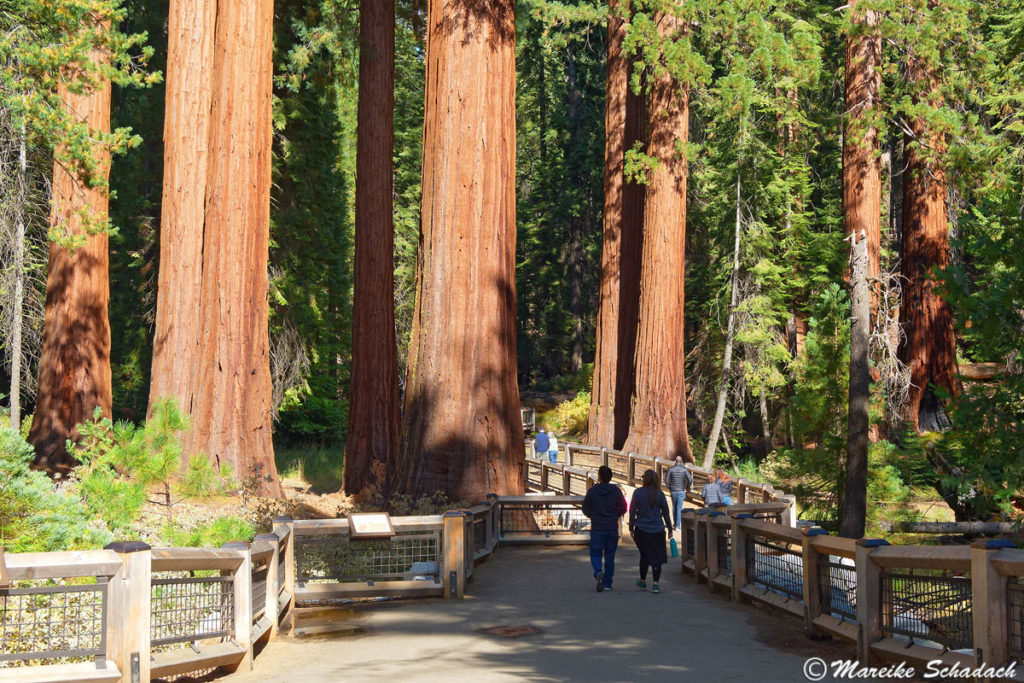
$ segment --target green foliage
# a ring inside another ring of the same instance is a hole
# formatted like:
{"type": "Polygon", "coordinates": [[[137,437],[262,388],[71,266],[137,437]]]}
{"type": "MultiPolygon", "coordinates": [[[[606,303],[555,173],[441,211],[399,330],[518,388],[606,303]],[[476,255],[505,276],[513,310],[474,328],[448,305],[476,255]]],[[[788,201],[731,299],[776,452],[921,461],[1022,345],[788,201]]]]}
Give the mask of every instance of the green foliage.
{"type": "Polygon", "coordinates": [[[209,522],[192,529],[185,529],[172,525],[166,525],[162,531],[162,539],[168,546],[179,547],[219,547],[225,543],[233,541],[250,542],[256,534],[256,527],[246,519],[235,516],[220,516],[209,522]]]}
{"type": "Polygon", "coordinates": [[[275,461],[280,477],[296,478],[309,484],[311,490],[318,493],[329,493],[341,490],[343,479],[343,454],[341,449],[328,449],[300,447],[275,448],[275,461]]]}
{"type": "Polygon", "coordinates": [[[100,547],[112,539],[102,525],[88,523],[81,513],[81,502],[76,496],[60,490],[44,473],[29,469],[35,452],[18,433],[8,428],[0,428],[0,544],[9,552],[40,552],[100,547]]]}
{"type": "Polygon", "coordinates": [[[578,437],[586,434],[590,409],[591,397],[590,392],[579,392],[574,399],[559,404],[552,413],[547,414],[546,423],[551,430],[558,434],[569,436],[578,437]]]}

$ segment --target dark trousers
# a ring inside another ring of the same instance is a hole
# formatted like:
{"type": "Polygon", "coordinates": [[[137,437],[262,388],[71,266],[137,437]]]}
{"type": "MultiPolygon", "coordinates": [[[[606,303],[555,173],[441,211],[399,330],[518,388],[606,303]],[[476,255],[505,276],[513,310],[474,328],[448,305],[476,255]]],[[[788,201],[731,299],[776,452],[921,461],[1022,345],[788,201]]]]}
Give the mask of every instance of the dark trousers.
{"type": "Polygon", "coordinates": [[[603,581],[606,587],[611,586],[614,573],[614,561],[619,539],[617,530],[590,530],[590,556],[595,578],[599,572],[604,572],[603,581]],[[602,556],[604,561],[602,569],[602,556]]]}

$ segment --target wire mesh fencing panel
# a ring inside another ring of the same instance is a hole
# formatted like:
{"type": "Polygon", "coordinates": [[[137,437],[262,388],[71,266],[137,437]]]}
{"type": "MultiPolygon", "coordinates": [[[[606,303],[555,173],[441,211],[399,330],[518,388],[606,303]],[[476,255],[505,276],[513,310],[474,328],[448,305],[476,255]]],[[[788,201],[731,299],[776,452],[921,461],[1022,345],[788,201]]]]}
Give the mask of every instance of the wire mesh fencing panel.
{"type": "Polygon", "coordinates": [[[613,477],[622,480],[628,479],[629,475],[629,459],[628,454],[615,451],[607,451],[608,466],[613,471],[613,477]]]}
{"type": "Polygon", "coordinates": [[[929,570],[906,570],[901,572],[883,572],[881,576],[881,595],[882,629],[884,634],[904,636],[913,642],[926,641],[950,649],[970,649],[973,645],[973,604],[971,579],[966,576],[953,576],[940,572],[922,573],[929,570]]]}
{"type": "Polygon", "coordinates": [[[589,481],[586,475],[573,472],[569,472],[569,490],[567,493],[571,495],[585,495],[589,488],[589,481]]]}
{"type": "Polygon", "coordinates": [[[223,639],[232,636],[234,619],[233,576],[191,576],[179,574],[171,576],[162,573],[159,578],[154,577],[151,582],[151,643],[154,648],[211,639],[223,639]]]}
{"type": "Polygon", "coordinates": [[[296,583],[303,585],[309,583],[329,583],[366,582],[378,580],[440,580],[440,529],[420,531],[400,531],[394,537],[379,539],[351,539],[345,534],[297,537],[295,545],[296,583]]]}
{"type": "Polygon", "coordinates": [[[727,576],[732,576],[731,539],[729,536],[724,534],[717,535],[717,567],[719,574],[727,576]]]}
{"type": "Polygon", "coordinates": [[[512,538],[516,536],[542,534],[546,536],[565,534],[577,534],[589,532],[590,520],[584,515],[578,504],[568,503],[529,503],[502,503],[498,511],[501,537],[512,538]]]}
{"type": "Polygon", "coordinates": [[[471,531],[473,558],[478,558],[491,552],[487,546],[487,524],[489,520],[489,514],[486,510],[485,512],[475,514],[472,523],[472,527],[471,531]]]}
{"type": "Polygon", "coordinates": [[[254,566],[252,571],[251,584],[251,607],[252,617],[255,622],[265,611],[267,592],[267,582],[269,574],[269,564],[265,564],[261,566],[254,566]]]}
{"type": "Polygon", "coordinates": [[[528,460],[526,463],[526,471],[527,487],[536,490],[540,490],[541,486],[541,469],[542,467],[539,461],[534,461],[528,460]]]}
{"type": "Polygon", "coordinates": [[[687,556],[691,558],[695,556],[695,536],[696,532],[694,526],[685,526],[685,539],[687,556]]]}
{"type": "Polygon", "coordinates": [[[60,662],[86,661],[90,658],[102,658],[106,653],[107,583],[105,578],[99,578],[95,584],[69,585],[29,585],[35,582],[19,582],[17,587],[0,589],[0,668],[60,662]]]}
{"type": "Polygon", "coordinates": [[[571,459],[572,466],[584,468],[596,469],[602,465],[601,453],[599,449],[581,448],[573,447],[571,450],[572,454],[571,459]]]}
{"type": "Polygon", "coordinates": [[[1010,577],[1007,586],[1009,650],[1012,658],[1019,660],[1024,660],[1024,579],[1020,577],[1010,577]]]}
{"type": "Polygon", "coordinates": [[[279,595],[285,588],[287,584],[286,567],[286,544],[282,541],[278,555],[278,562],[277,577],[278,583],[275,594],[279,595]]]}
{"type": "Polygon", "coordinates": [[[795,599],[803,599],[803,565],[801,551],[794,550],[784,544],[757,537],[747,539],[747,578],[749,582],[795,599]]]}
{"type": "Polygon", "coordinates": [[[819,562],[819,599],[822,612],[851,623],[856,623],[856,590],[857,580],[856,569],[852,561],[848,564],[838,561],[819,562]]]}

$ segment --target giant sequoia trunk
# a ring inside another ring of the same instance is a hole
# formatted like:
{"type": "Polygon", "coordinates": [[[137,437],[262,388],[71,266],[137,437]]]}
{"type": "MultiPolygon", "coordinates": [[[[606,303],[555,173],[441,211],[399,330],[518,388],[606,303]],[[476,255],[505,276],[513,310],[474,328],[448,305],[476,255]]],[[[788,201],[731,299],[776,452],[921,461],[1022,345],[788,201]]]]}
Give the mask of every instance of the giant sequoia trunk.
{"type": "MultiPolygon", "coordinates": [[[[906,170],[903,181],[903,226],[901,240],[901,274],[905,281],[900,316],[906,335],[898,356],[911,370],[911,384],[906,413],[907,420],[920,432],[946,429],[948,421],[934,386],[956,397],[961,391],[956,355],[952,313],[949,305],[935,290],[937,283],[931,271],[949,265],[949,243],[945,201],[947,189],[946,175],[941,157],[945,150],[945,141],[942,135],[929,129],[923,120],[916,120],[910,125],[915,139],[905,145],[906,170]]],[[[930,84],[925,95],[935,106],[939,97],[934,75],[928,67],[912,63],[911,76],[915,81],[930,84]]]]}
{"type": "Polygon", "coordinates": [[[622,54],[622,45],[625,35],[625,22],[620,15],[619,0],[609,0],[605,128],[606,141],[604,167],[603,237],[600,294],[595,361],[587,441],[592,444],[620,448],[628,434],[633,380],[633,365],[638,315],[640,257],[642,242],[643,186],[624,180],[624,152],[641,138],[642,100],[629,89],[629,66],[622,54]]]}
{"type": "Polygon", "coordinates": [[[845,98],[846,117],[843,140],[843,180],[842,185],[844,228],[846,236],[866,234],[869,261],[868,278],[876,278],[880,273],[881,169],[879,150],[879,131],[870,118],[876,115],[881,77],[881,36],[875,28],[878,21],[878,13],[874,11],[857,11],[855,0],[850,5],[853,16],[854,28],[846,43],[845,98]]]}
{"type": "MultiPolygon", "coordinates": [[[[78,438],[76,425],[91,419],[97,406],[105,416],[110,416],[112,397],[110,358],[108,239],[106,232],[85,236],[84,245],[71,250],[56,244],[50,244],[42,351],[40,356],[37,401],[29,439],[36,449],[35,465],[51,472],[64,471],[77,464],[66,451],[66,440],[78,438]]],[[[109,175],[110,159],[108,152],[95,148],[98,179],[104,183],[90,187],[79,173],[59,162],[54,164],[50,226],[72,235],[85,235],[84,214],[101,223],[107,218],[109,198],[105,183],[109,175]]],[[[110,82],[104,80],[88,93],[72,93],[62,85],[57,92],[77,121],[84,122],[92,131],[110,132],[110,82]]],[[[106,57],[95,51],[90,57],[98,62],[106,57]]]]}
{"type": "MultiPolygon", "coordinates": [[[[677,144],[688,140],[688,90],[666,72],[657,76],[650,94],[647,153],[660,162],[651,174],[644,207],[638,331],[635,360],[636,376],[630,430],[624,448],[644,455],[671,458],[678,456],[692,462],[687,430],[684,361],[684,293],[687,161],[677,150],[677,144]]],[[[658,19],[659,31],[664,37],[674,36],[680,28],[680,20],[662,14],[658,19]]]]}
{"type": "Polygon", "coordinates": [[[393,243],[392,192],[394,46],[394,0],[377,0],[360,4],[360,41],[355,212],[356,217],[351,387],[344,469],[344,485],[347,492],[355,493],[368,489],[374,492],[387,492],[396,462],[399,439],[397,364],[393,294],[393,243]]]}
{"type": "Polygon", "coordinates": [[[173,395],[192,418],[193,427],[184,438],[185,453],[205,452],[216,464],[231,464],[241,478],[255,477],[265,494],[282,495],[273,456],[268,326],[268,283],[269,199],[271,174],[272,0],[244,2],[176,0],[172,4],[169,47],[166,140],[171,153],[166,162],[164,197],[173,199],[164,209],[161,246],[171,245],[168,253],[162,255],[151,400],[173,395]]]}
{"type": "Polygon", "coordinates": [[[433,0],[429,2],[422,184],[422,231],[416,302],[410,351],[398,488],[414,495],[442,491],[459,500],[476,503],[488,493],[513,494],[522,492],[523,447],[516,376],[515,299],[515,53],[513,0],[433,0]]]}

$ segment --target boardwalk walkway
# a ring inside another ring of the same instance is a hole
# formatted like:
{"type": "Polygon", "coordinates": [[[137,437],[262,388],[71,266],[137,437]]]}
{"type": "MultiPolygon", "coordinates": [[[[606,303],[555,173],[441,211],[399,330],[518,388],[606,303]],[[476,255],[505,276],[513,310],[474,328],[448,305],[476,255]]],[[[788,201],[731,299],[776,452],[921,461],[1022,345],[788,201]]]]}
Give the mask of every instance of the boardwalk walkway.
{"type": "Polygon", "coordinates": [[[795,618],[767,614],[757,607],[733,604],[723,595],[711,595],[678,570],[678,560],[671,560],[662,577],[660,596],[636,590],[638,553],[627,536],[619,550],[614,592],[596,594],[585,547],[503,548],[477,569],[463,601],[434,599],[378,604],[353,611],[350,621],[356,635],[295,638],[283,635],[258,657],[254,671],[229,677],[226,681],[292,681],[314,683],[325,681],[443,681],[576,680],[599,681],[801,681],[804,659],[817,655],[828,660],[854,657],[853,648],[843,643],[810,641],[795,618]],[[540,634],[511,638],[495,637],[477,632],[488,627],[528,625],[543,629],[540,634]]]}

